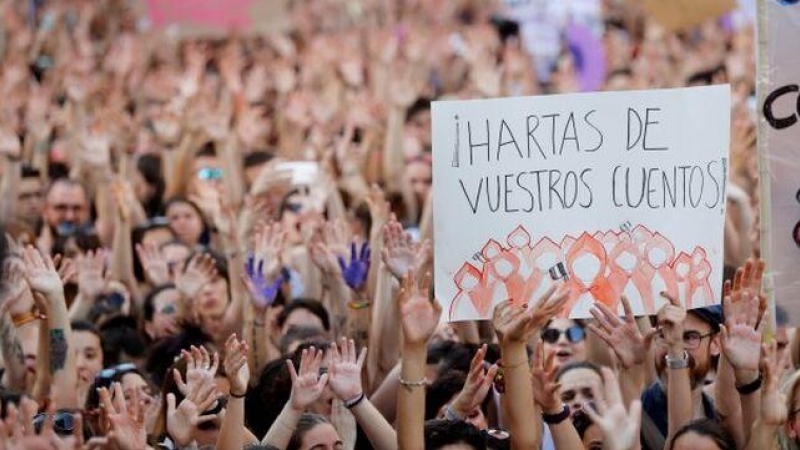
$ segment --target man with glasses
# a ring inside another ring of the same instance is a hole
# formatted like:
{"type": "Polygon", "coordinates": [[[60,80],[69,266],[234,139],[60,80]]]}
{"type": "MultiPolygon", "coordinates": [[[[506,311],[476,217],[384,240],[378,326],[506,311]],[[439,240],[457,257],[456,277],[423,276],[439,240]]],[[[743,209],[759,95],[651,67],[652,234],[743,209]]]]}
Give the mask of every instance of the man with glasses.
{"type": "Polygon", "coordinates": [[[712,398],[703,392],[706,378],[714,363],[714,358],[720,354],[721,349],[719,339],[720,324],[723,322],[721,306],[712,306],[687,311],[686,317],[683,323],[683,345],[685,350],[684,359],[668,358],[668,348],[661,330],[656,334],[654,349],[655,363],[658,379],[642,393],[642,449],[662,449],[668,432],[668,407],[666,383],[668,370],[689,370],[694,414],[694,418],[717,418],[712,398]]]}

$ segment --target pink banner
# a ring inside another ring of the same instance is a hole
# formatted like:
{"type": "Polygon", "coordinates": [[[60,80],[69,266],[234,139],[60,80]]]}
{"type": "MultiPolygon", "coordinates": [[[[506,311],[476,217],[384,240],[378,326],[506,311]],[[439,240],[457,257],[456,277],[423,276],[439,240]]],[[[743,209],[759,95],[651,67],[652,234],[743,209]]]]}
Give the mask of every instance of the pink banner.
{"type": "Polygon", "coordinates": [[[228,32],[232,30],[245,31],[267,31],[281,26],[285,2],[277,0],[145,0],[148,10],[148,15],[153,25],[157,28],[163,28],[168,26],[177,25],[183,34],[200,34],[228,32]]]}

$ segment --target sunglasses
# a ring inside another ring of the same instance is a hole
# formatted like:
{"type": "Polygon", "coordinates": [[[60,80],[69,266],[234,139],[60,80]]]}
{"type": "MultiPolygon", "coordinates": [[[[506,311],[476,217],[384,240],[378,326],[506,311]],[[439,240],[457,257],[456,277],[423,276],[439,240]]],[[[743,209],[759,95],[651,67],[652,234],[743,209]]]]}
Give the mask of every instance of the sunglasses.
{"type": "Polygon", "coordinates": [[[221,180],[223,176],[223,172],[221,169],[217,169],[208,167],[205,167],[198,170],[197,175],[199,179],[206,180],[221,180]]]}
{"type": "MultiPolygon", "coordinates": [[[[69,436],[73,434],[75,427],[75,419],[74,414],[78,410],[58,410],[53,416],[53,424],[55,433],[61,436],[69,436]]],[[[39,413],[34,416],[33,422],[36,433],[40,433],[43,426],[48,417],[48,413],[39,413]]]]}
{"type": "Polygon", "coordinates": [[[575,325],[563,330],[553,328],[549,328],[543,331],[541,335],[542,340],[549,344],[554,344],[559,340],[562,334],[566,334],[567,340],[571,343],[577,343],[583,341],[585,337],[585,331],[579,326],[575,325]]]}
{"type": "Polygon", "coordinates": [[[121,375],[131,372],[137,372],[138,374],[138,369],[136,365],[132,363],[124,363],[113,367],[105,369],[99,372],[95,377],[99,380],[112,380],[121,375]]]}

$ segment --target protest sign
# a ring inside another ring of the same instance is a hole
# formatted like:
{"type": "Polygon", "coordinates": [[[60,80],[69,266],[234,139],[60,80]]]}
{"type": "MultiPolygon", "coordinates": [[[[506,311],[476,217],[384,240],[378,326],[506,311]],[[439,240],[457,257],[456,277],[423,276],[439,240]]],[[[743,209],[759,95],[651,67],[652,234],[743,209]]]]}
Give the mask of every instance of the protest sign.
{"type": "Polygon", "coordinates": [[[643,5],[646,12],[669,31],[678,31],[696,26],[707,20],[719,17],[733,10],[736,6],[736,0],[705,0],[701,1],[691,0],[644,0],[643,5]]]}
{"type": "Polygon", "coordinates": [[[490,318],[495,304],[506,299],[529,306],[554,283],[566,283],[570,298],[564,315],[587,318],[591,305],[597,300],[616,310],[623,293],[631,300],[636,314],[653,314],[664,302],[659,295],[663,290],[680,299],[688,309],[719,303],[723,268],[723,236],[730,125],[730,87],[714,87],[437,102],[433,103],[433,138],[435,277],[437,298],[442,302],[447,321],[490,318]]]}
{"type": "Polygon", "coordinates": [[[179,0],[145,0],[147,11],[147,16],[155,28],[165,28],[176,27],[179,35],[183,37],[194,36],[208,36],[223,35],[232,31],[262,33],[280,30],[289,23],[286,14],[286,0],[195,0],[191,1],[179,0]]]}
{"type": "Polygon", "coordinates": [[[800,137],[800,100],[800,61],[797,57],[796,41],[800,36],[800,0],[769,0],[759,4],[759,90],[759,133],[758,137],[761,192],[761,246],[768,270],[768,285],[770,297],[781,311],[772,317],[785,317],[788,323],[800,325],[800,299],[797,295],[800,284],[797,269],[800,265],[800,159],[797,148],[800,137]]]}

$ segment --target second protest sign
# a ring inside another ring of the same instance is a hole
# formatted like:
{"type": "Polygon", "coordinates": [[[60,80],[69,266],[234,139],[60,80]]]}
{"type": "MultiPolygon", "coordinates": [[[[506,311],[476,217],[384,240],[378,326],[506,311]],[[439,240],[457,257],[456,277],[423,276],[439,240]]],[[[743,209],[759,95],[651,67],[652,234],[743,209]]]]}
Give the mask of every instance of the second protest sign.
{"type": "Polygon", "coordinates": [[[665,302],[658,294],[665,290],[691,308],[719,303],[723,265],[723,244],[730,123],[730,87],[714,87],[437,102],[433,105],[435,279],[437,298],[443,303],[445,318],[452,321],[490,318],[495,304],[507,299],[529,306],[554,283],[566,283],[571,296],[564,315],[589,318],[589,308],[597,300],[617,310],[621,294],[630,298],[635,314],[652,314],[665,302]]]}

